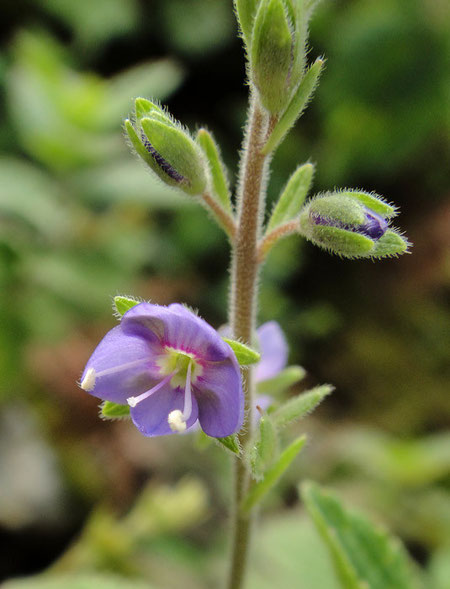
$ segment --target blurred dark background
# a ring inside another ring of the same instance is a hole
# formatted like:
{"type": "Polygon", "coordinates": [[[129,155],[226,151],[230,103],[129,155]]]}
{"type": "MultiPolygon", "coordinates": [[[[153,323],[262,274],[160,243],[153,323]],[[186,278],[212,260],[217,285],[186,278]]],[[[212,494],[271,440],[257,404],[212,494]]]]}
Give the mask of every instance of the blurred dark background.
{"type": "MultiPolygon", "coordinates": [[[[191,130],[205,125],[215,134],[234,182],[247,102],[244,55],[229,0],[2,0],[0,70],[0,579],[40,572],[73,545],[56,567],[62,570],[110,570],[172,586],[189,577],[185,567],[195,569],[193,587],[211,577],[204,546],[223,546],[213,533],[225,519],[227,491],[218,484],[217,476],[229,476],[227,460],[215,449],[203,453],[192,439],[181,447],[176,439],[141,440],[129,422],[105,423],[98,419],[97,403],[75,386],[86,360],[103,334],[112,327],[111,296],[130,293],[163,304],[180,300],[199,309],[202,316],[217,327],[226,321],[228,245],[201,207],[156,182],[130,154],[120,128],[137,95],[158,98],[191,130]],[[155,517],[154,529],[136,532],[139,509],[150,519],[156,495],[160,505],[184,505],[182,524],[155,517]],[[160,556],[149,564],[129,559],[127,536],[160,556]],[[192,478],[176,482],[187,472],[192,478]]],[[[449,17],[446,0],[337,0],[320,4],[310,28],[310,58],[324,54],[328,63],[315,99],[275,156],[268,200],[273,201],[298,163],[310,160],[317,164],[314,192],[340,187],[357,187],[375,191],[401,207],[398,223],[413,243],[412,255],[377,262],[340,260],[294,238],[278,244],[264,268],[259,320],[277,319],[286,332],[291,348],[291,361],[308,369],[306,386],[331,381],[338,390],[304,426],[313,439],[304,457],[266,508],[275,518],[298,505],[295,484],[305,475],[340,488],[402,536],[419,563],[433,567],[450,542],[449,348],[450,221],[448,141],[449,17]]]]}

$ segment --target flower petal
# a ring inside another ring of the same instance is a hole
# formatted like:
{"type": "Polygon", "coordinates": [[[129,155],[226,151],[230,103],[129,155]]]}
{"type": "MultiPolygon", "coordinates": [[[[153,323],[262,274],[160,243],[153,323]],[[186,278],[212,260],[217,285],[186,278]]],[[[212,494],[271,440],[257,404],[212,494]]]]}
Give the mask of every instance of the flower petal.
{"type": "Polygon", "coordinates": [[[244,416],[244,396],[242,388],[240,369],[234,357],[230,357],[227,361],[219,364],[213,363],[205,366],[203,373],[197,380],[194,389],[198,405],[198,416],[201,427],[207,435],[214,437],[225,437],[239,431],[242,425],[244,416]]]}
{"type": "Polygon", "coordinates": [[[260,345],[261,359],[255,370],[255,379],[258,382],[274,377],[286,366],[288,357],[288,346],[283,332],[277,322],[273,321],[269,321],[258,328],[257,333],[260,345]]]}
{"type": "MultiPolygon", "coordinates": [[[[168,417],[171,412],[178,409],[182,412],[184,407],[184,396],[183,391],[178,388],[174,389],[168,384],[130,409],[130,414],[135,425],[142,434],[149,437],[170,434],[174,433],[168,422],[168,417]]],[[[191,427],[197,419],[198,415],[198,408],[196,399],[192,397],[192,410],[190,418],[186,422],[187,428],[191,427]]]]}
{"type": "Polygon", "coordinates": [[[92,386],[84,387],[87,392],[104,400],[125,404],[128,397],[138,395],[154,386],[158,380],[161,380],[158,369],[155,365],[155,348],[147,341],[139,337],[124,334],[119,325],[108,332],[96,348],[89,360],[80,381],[90,380],[86,376],[89,370],[93,369],[92,386]]]}
{"type": "Polygon", "coordinates": [[[155,344],[157,340],[161,346],[167,346],[190,353],[206,361],[218,362],[223,360],[229,356],[229,348],[214,329],[205,321],[181,305],[175,304],[165,307],[148,303],[140,303],[128,311],[123,317],[121,325],[124,332],[133,335],[138,335],[155,344]]]}

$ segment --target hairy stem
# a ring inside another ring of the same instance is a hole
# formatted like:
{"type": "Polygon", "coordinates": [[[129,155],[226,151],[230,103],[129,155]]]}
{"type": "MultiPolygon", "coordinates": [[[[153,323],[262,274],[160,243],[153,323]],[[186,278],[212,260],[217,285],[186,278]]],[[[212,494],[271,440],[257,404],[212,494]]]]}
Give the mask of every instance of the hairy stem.
{"type": "Polygon", "coordinates": [[[298,232],[299,226],[299,222],[296,218],[295,220],[289,221],[277,227],[271,231],[266,234],[260,242],[258,246],[258,259],[261,263],[264,260],[267,254],[277,241],[284,237],[291,235],[298,232]]]}
{"type": "MultiPolygon", "coordinates": [[[[230,322],[234,337],[250,345],[256,325],[258,278],[259,273],[258,246],[261,230],[265,198],[268,157],[261,153],[269,123],[267,114],[262,110],[254,98],[251,103],[249,118],[244,147],[242,154],[238,200],[238,220],[232,256],[232,276],[230,306],[230,322]]],[[[228,589],[242,589],[248,555],[252,518],[252,513],[244,514],[239,507],[249,486],[251,478],[245,462],[239,459],[235,459],[233,530],[231,565],[228,582],[228,589]]],[[[245,446],[252,434],[252,414],[254,390],[252,372],[249,368],[243,375],[243,380],[246,397],[246,424],[239,436],[245,453],[245,446]]]]}

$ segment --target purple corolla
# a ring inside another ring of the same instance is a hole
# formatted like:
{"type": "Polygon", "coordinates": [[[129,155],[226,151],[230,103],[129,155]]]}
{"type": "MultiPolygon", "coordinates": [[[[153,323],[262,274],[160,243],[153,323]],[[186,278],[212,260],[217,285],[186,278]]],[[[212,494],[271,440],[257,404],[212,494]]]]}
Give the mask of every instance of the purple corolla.
{"type": "Polygon", "coordinates": [[[231,348],[209,324],[180,304],[172,304],[167,307],[141,302],[124,314],[119,325],[108,332],[89,359],[81,379],[81,388],[98,398],[121,404],[128,404],[133,422],[144,436],[156,436],[185,431],[198,421],[206,434],[213,437],[225,437],[238,431],[242,426],[244,414],[244,399],[239,365],[231,348]]]}
{"type": "Polygon", "coordinates": [[[255,369],[255,379],[257,383],[274,377],[286,367],[288,356],[288,346],[283,332],[277,321],[269,321],[260,326],[257,330],[257,335],[259,343],[261,358],[255,369]]]}

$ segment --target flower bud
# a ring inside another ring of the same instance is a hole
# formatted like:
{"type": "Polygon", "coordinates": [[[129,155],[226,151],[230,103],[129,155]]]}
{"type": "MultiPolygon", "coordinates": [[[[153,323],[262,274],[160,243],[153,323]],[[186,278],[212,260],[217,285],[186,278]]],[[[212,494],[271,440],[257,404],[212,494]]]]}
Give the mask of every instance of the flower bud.
{"type": "Polygon", "coordinates": [[[206,186],[205,163],[200,149],[186,131],[162,109],[153,103],[138,97],[135,104],[135,115],[133,124],[128,118],[125,122],[125,129],[135,151],[166,184],[176,187],[191,195],[197,195],[202,193],[206,186]]]}
{"type": "Polygon", "coordinates": [[[299,230],[302,235],[317,245],[341,256],[351,258],[378,258],[397,255],[407,252],[409,242],[397,231],[389,227],[390,219],[396,215],[396,209],[385,202],[381,197],[358,191],[344,191],[320,195],[309,201],[301,211],[299,222],[299,230]]]}
{"type": "Polygon", "coordinates": [[[273,114],[280,114],[285,110],[298,87],[304,75],[306,59],[306,41],[307,37],[308,13],[305,6],[305,0],[262,0],[257,10],[254,22],[250,51],[250,71],[253,82],[258,90],[261,102],[266,109],[273,114]]]}
{"type": "Polygon", "coordinates": [[[259,92],[261,102],[266,109],[275,114],[283,110],[288,103],[291,93],[291,81],[290,77],[293,59],[293,36],[284,0],[262,0],[256,14],[251,45],[250,58],[250,69],[253,81],[259,92]]]}

